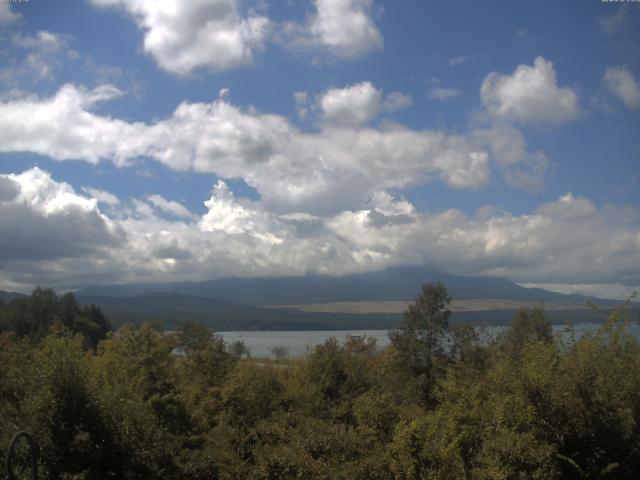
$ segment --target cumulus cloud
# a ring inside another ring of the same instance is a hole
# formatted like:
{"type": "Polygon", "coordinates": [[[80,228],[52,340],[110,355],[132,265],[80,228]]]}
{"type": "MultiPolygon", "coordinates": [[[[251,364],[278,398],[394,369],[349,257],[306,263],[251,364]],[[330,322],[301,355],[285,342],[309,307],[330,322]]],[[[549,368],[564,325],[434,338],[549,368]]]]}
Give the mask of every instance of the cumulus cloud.
{"type": "Polygon", "coordinates": [[[435,87],[430,90],[429,94],[429,98],[436,100],[445,101],[455,97],[459,96],[460,94],[459,90],[452,88],[439,87],[435,87]]]}
{"type": "Polygon", "coordinates": [[[342,89],[330,89],[321,96],[318,102],[320,108],[324,119],[332,123],[351,125],[356,125],[365,123],[377,116],[381,109],[382,101],[382,92],[374,87],[370,82],[364,82],[342,89]]]}
{"type": "Polygon", "coordinates": [[[113,194],[103,190],[87,187],[83,187],[82,190],[83,192],[91,197],[96,199],[98,202],[108,206],[116,206],[120,204],[120,200],[113,194]]]}
{"type": "Polygon", "coordinates": [[[148,201],[159,210],[167,214],[186,219],[194,219],[198,217],[190,211],[182,204],[176,201],[166,199],[160,195],[155,194],[148,197],[148,201]]]}
{"type": "Polygon", "coordinates": [[[481,99],[484,106],[489,113],[497,118],[528,124],[539,125],[548,124],[557,125],[569,122],[579,117],[578,97],[574,90],[569,87],[561,87],[557,85],[556,74],[553,64],[542,57],[536,57],[533,66],[519,65],[511,76],[492,71],[485,79],[481,87],[481,99]]]}
{"type": "Polygon", "coordinates": [[[450,66],[454,66],[459,65],[468,61],[468,57],[466,56],[456,56],[458,57],[453,57],[448,60],[448,65],[450,66]]]}
{"type": "Polygon", "coordinates": [[[607,15],[603,15],[599,20],[601,30],[608,35],[613,35],[619,31],[622,30],[628,26],[630,22],[629,13],[629,8],[627,4],[619,5],[614,5],[614,11],[607,15]]]}
{"type": "Polygon", "coordinates": [[[409,107],[413,105],[413,100],[411,96],[407,94],[400,92],[391,92],[386,96],[384,101],[382,105],[382,110],[391,112],[392,111],[403,109],[409,107]]]}
{"type": "Polygon", "coordinates": [[[636,109],[640,108],[640,83],[636,80],[631,72],[623,65],[618,67],[607,67],[604,77],[604,81],[609,91],[623,102],[628,109],[636,109]]]}
{"type": "Polygon", "coordinates": [[[136,146],[136,134],[141,131],[143,125],[130,123],[96,115],[90,111],[97,103],[118,97],[122,93],[114,87],[106,85],[90,90],[65,84],[53,97],[43,99],[32,96],[18,99],[0,104],[0,151],[7,152],[26,151],[45,155],[58,160],[73,159],[81,159],[91,163],[96,163],[103,159],[112,159],[116,164],[123,165],[133,156],[144,152],[136,146]]]}
{"type": "Polygon", "coordinates": [[[630,298],[635,294],[640,293],[640,285],[634,286],[623,285],[618,283],[608,284],[576,283],[525,283],[521,285],[527,288],[540,288],[559,293],[568,294],[578,293],[585,296],[626,300],[630,298]]]}
{"type": "Polygon", "coordinates": [[[211,198],[204,203],[208,211],[202,218],[200,222],[200,229],[206,232],[221,232],[232,236],[241,235],[247,235],[272,245],[278,245],[283,243],[283,239],[278,236],[279,227],[276,220],[268,213],[261,208],[257,203],[246,200],[242,201],[236,200],[233,194],[221,179],[215,186],[211,198]]]}
{"type": "MultiPolygon", "coordinates": [[[[282,116],[240,110],[222,98],[210,103],[181,103],[170,117],[152,124],[126,122],[97,114],[93,111],[99,103],[119,96],[121,92],[112,86],[102,86],[91,90],[65,85],[51,98],[28,97],[0,103],[0,152],[35,152],[58,160],[79,159],[94,163],[107,159],[119,166],[130,165],[138,156],[150,157],[173,169],[214,173],[223,178],[242,178],[261,195],[263,201],[269,208],[284,212],[305,211],[309,213],[328,212],[358,206],[377,189],[399,188],[437,178],[456,188],[477,188],[487,182],[489,170],[488,154],[465,137],[428,130],[414,130],[393,123],[374,128],[357,125],[329,125],[317,132],[303,133],[282,116]]],[[[375,108],[358,117],[352,109],[350,114],[357,122],[370,117],[372,111],[388,108],[372,87],[375,108]]],[[[325,112],[334,113],[340,109],[329,102],[325,112]]]]}
{"type": "Polygon", "coordinates": [[[599,208],[587,199],[568,194],[555,201],[544,205],[532,214],[515,216],[505,212],[488,216],[469,217],[454,209],[440,213],[416,215],[414,223],[393,225],[375,226],[368,211],[346,212],[330,221],[330,227],[343,238],[350,242],[354,251],[372,251],[384,257],[390,257],[402,263],[425,263],[457,273],[478,273],[505,276],[521,281],[553,278],[559,283],[577,283],[588,278],[591,283],[617,282],[632,285],[640,285],[640,277],[632,265],[637,265],[640,258],[640,212],[634,209],[607,206],[599,208]]]}
{"type": "Polygon", "coordinates": [[[309,96],[308,92],[302,91],[298,91],[293,93],[297,113],[299,118],[304,119],[308,117],[309,111],[309,96]]]}
{"type": "Polygon", "coordinates": [[[540,191],[544,185],[544,174],[551,162],[545,154],[541,151],[530,152],[521,131],[509,124],[494,124],[489,127],[474,130],[471,135],[474,139],[490,149],[492,157],[497,163],[507,183],[513,186],[530,191],[540,191]]]}
{"type": "Polygon", "coordinates": [[[36,49],[42,51],[55,52],[60,50],[68,45],[69,37],[70,36],[43,30],[44,31],[39,31],[34,35],[17,35],[13,37],[12,42],[16,46],[27,49],[36,49]]]}
{"type": "Polygon", "coordinates": [[[55,71],[60,65],[62,60],[73,52],[69,48],[71,36],[43,30],[31,35],[15,34],[10,41],[13,48],[14,57],[7,59],[4,68],[0,69],[0,81],[11,86],[27,83],[35,84],[41,81],[49,81],[53,79],[55,71]]]}
{"type": "Polygon", "coordinates": [[[381,190],[374,193],[362,208],[344,210],[324,217],[301,213],[279,214],[266,210],[261,202],[235,197],[224,181],[218,181],[205,205],[207,211],[196,221],[179,217],[163,218],[149,207],[144,211],[119,207],[118,213],[101,213],[94,199],[77,194],[69,185],[52,179],[49,174],[36,168],[18,175],[0,175],[0,260],[5,285],[33,285],[39,283],[70,287],[91,283],[215,278],[233,275],[280,275],[312,272],[336,274],[373,270],[399,264],[423,264],[455,273],[505,276],[523,283],[541,283],[602,285],[619,284],[631,288],[640,284],[640,276],[636,267],[640,262],[640,211],[631,207],[599,206],[585,198],[568,193],[528,214],[514,215],[504,211],[493,211],[469,216],[455,209],[438,212],[420,212],[408,201],[381,190]]]}
{"type": "Polygon", "coordinates": [[[15,22],[21,18],[20,15],[12,11],[11,7],[9,2],[0,2],[0,25],[7,25],[15,22]]]}
{"type": "Polygon", "coordinates": [[[332,88],[320,95],[317,103],[323,119],[328,122],[335,125],[360,125],[368,122],[384,111],[393,111],[411,106],[413,102],[411,96],[395,91],[383,98],[383,91],[376,88],[369,82],[361,82],[344,88],[332,88]]]}
{"type": "Polygon", "coordinates": [[[17,175],[5,174],[0,175],[0,263],[6,269],[17,268],[19,272],[22,263],[51,262],[94,255],[98,258],[108,257],[110,249],[119,247],[126,238],[125,232],[99,211],[96,200],[78,195],[69,184],[54,181],[48,173],[36,167],[17,175]]]}
{"type": "Polygon", "coordinates": [[[529,151],[523,134],[516,126],[517,124],[532,125],[559,125],[578,118],[580,114],[577,95],[570,87],[558,87],[556,79],[556,73],[552,63],[541,57],[536,57],[533,66],[521,65],[510,75],[493,72],[487,75],[481,86],[480,95],[483,107],[475,117],[475,121],[480,124],[469,135],[483,147],[488,148],[504,179],[510,185],[530,191],[540,191],[544,186],[544,174],[551,164],[551,160],[541,151],[529,151]]]}
{"type": "Polygon", "coordinates": [[[285,24],[284,28],[285,36],[289,45],[299,48],[312,48],[321,49],[336,57],[344,59],[351,59],[358,58],[383,47],[383,39],[375,24],[373,17],[373,0],[315,0],[315,11],[304,25],[289,23],[285,24]]]}
{"type": "Polygon", "coordinates": [[[144,50],[153,57],[160,67],[167,71],[181,75],[187,74],[199,68],[204,68],[214,71],[228,70],[251,62],[255,51],[264,45],[270,29],[270,22],[267,17],[252,13],[241,15],[238,0],[191,0],[187,1],[175,0],[158,1],[152,0],[90,0],[97,7],[118,7],[133,17],[138,27],[144,30],[144,50]]]}
{"type": "Polygon", "coordinates": [[[16,183],[9,178],[5,176],[0,176],[0,203],[12,201],[14,199],[15,199],[19,192],[16,183]]]}

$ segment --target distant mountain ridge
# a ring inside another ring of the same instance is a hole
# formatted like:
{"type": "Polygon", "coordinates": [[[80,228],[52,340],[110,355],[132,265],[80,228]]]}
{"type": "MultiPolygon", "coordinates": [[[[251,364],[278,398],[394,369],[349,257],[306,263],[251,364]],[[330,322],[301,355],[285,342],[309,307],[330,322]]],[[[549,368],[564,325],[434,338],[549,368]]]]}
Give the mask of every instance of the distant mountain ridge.
{"type": "MultiPolygon", "coordinates": [[[[146,321],[158,322],[166,329],[174,329],[186,321],[195,321],[206,325],[218,331],[253,330],[346,330],[389,329],[397,326],[402,317],[402,313],[361,313],[304,311],[296,308],[264,308],[208,298],[171,293],[157,292],[126,297],[86,296],[78,297],[79,303],[86,305],[95,304],[113,321],[115,326],[127,323],[132,324],[140,324],[146,321]]],[[[504,309],[467,311],[453,311],[451,319],[452,324],[464,322],[479,325],[505,325],[509,324],[517,309],[504,309]]],[[[603,321],[612,309],[606,307],[596,310],[582,308],[560,310],[550,309],[546,311],[546,318],[553,323],[560,324],[571,318],[575,321],[603,321]]]]}
{"type": "Polygon", "coordinates": [[[78,296],[78,301],[84,305],[94,304],[98,306],[117,324],[139,324],[145,321],[160,321],[165,329],[174,329],[186,321],[195,321],[209,326],[219,331],[224,330],[332,330],[336,329],[391,328],[396,325],[401,316],[397,314],[367,314],[361,315],[316,313],[290,309],[263,308],[216,299],[164,292],[155,292],[139,295],[123,297],[95,296],[78,296]]]}
{"type": "MultiPolygon", "coordinates": [[[[89,296],[128,297],[152,293],[167,292],[221,300],[254,306],[269,305],[292,305],[348,301],[410,301],[417,297],[422,283],[441,281],[455,299],[474,299],[491,298],[543,302],[563,302],[584,303],[589,297],[575,294],[566,295],[537,288],[526,288],[506,279],[497,277],[481,277],[450,275],[419,267],[392,267],[385,270],[339,276],[315,275],[263,278],[227,278],[198,282],[184,282],[159,284],[143,283],[87,287],[78,291],[77,297],[89,296]]],[[[598,303],[612,305],[620,302],[598,299],[598,303]]]]}
{"type": "MultiPolygon", "coordinates": [[[[496,299],[533,304],[548,303],[547,316],[553,323],[561,323],[568,319],[601,321],[606,317],[611,306],[622,302],[611,300],[593,299],[600,305],[607,307],[596,312],[583,307],[587,297],[580,295],[567,295],[536,288],[526,288],[504,278],[450,275],[420,267],[391,267],[380,271],[339,276],[314,275],[267,278],[226,278],[201,282],[141,283],[87,287],[76,292],[77,301],[83,305],[96,304],[117,324],[129,323],[138,324],[145,321],[159,321],[167,328],[174,328],[187,320],[198,321],[217,330],[324,330],[393,328],[401,320],[402,312],[381,312],[313,311],[299,306],[340,302],[411,302],[416,298],[423,283],[441,281],[455,300],[481,300],[496,299]],[[564,308],[556,308],[560,302],[564,308]]],[[[495,302],[495,309],[480,309],[472,311],[454,311],[452,322],[469,322],[489,324],[508,324],[517,309],[502,307],[510,302],[495,302]]],[[[8,301],[21,295],[3,291],[0,296],[8,301]]]]}
{"type": "Polygon", "coordinates": [[[0,300],[4,302],[9,302],[12,300],[26,297],[26,295],[15,292],[11,292],[5,291],[0,290],[0,300]]]}

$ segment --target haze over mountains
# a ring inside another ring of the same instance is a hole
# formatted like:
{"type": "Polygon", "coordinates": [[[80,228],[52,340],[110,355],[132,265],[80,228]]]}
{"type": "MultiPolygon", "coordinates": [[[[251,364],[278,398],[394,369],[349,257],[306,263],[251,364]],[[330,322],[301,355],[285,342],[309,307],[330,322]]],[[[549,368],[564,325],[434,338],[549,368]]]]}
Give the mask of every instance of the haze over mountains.
{"type": "MultiPolygon", "coordinates": [[[[536,288],[524,288],[513,282],[500,277],[476,277],[451,275],[419,267],[395,267],[373,272],[338,276],[314,275],[267,278],[225,278],[208,281],[155,284],[125,284],[89,287],[77,291],[77,296],[93,296],[128,297],[155,292],[167,292],[209,298],[213,298],[250,305],[293,305],[347,301],[409,301],[415,299],[422,283],[441,281],[455,299],[503,299],[542,302],[583,302],[588,298],[577,294],[567,295],[536,288]]],[[[616,302],[602,300],[608,304],[616,302]]]]}
{"type": "Polygon", "coordinates": [[[171,326],[186,320],[200,321],[220,330],[260,329],[279,330],[378,328],[392,328],[400,319],[404,305],[415,299],[422,283],[442,281],[454,299],[452,320],[502,324],[509,321],[519,306],[542,304],[552,322],[562,322],[570,317],[580,320],[596,320],[604,318],[608,309],[619,301],[596,299],[597,304],[606,307],[598,312],[587,309],[584,305],[588,298],[577,294],[567,295],[540,289],[524,288],[511,281],[497,277],[477,277],[450,275],[420,267],[404,266],[373,272],[341,276],[309,275],[301,277],[259,278],[228,278],[199,282],[184,282],[164,284],[124,284],[88,287],[76,292],[80,302],[97,304],[117,321],[134,322],[155,319],[171,326]]]}
{"type": "MultiPolygon", "coordinates": [[[[446,274],[422,267],[404,266],[373,272],[339,276],[315,275],[267,278],[227,278],[198,282],[120,284],[88,287],[76,291],[79,303],[97,305],[117,323],[140,323],[144,321],[159,321],[167,328],[172,328],[187,320],[202,322],[217,330],[316,330],[393,328],[402,317],[402,311],[418,294],[422,283],[441,281],[452,295],[452,321],[497,324],[508,323],[517,309],[522,306],[543,305],[551,322],[561,323],[570,318],[577,320],[603,320],[617,300],[593,299],[602,308],[596,312],[586,306],[587,297],[575,294],[567,295],[536,288],[525,288],[507,279],[496,277],[477,277],[446,274]]],[[[1,292],[0,297],[6,302],[20,294],[1,292]]]]}

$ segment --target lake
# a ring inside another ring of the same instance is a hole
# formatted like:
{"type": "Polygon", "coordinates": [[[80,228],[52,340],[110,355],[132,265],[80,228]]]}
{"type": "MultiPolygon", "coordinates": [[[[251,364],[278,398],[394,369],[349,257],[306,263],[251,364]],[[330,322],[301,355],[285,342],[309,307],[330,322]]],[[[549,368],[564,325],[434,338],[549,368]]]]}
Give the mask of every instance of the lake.
{"type": "MultiPolygon", "coordinates": [[[[347,331],[340,330],[336,331],[243,331],[215,332],[228,343],[240,340],[249,348],[252,357],[271,357],[271,348],[278,346],[286,347],[289,357],[295,357],[302,356],[309,350],[333,337],[342,342],[349,336],[365,336],[376,339],[378,347],[383,348],[390,343],[388,336],[389,330],[353,330],[347,331]]],[[[596,331],[601,323],[575,323],[574,328],[578,337],[585,333],[596,331]]],[[[506,327],[493,326],[484,328],[489,335],[494,335],[504,330],[506,327]]],[[[632,323],[629,328],[636,338],[640,340],[640,324],[632,323]]],[[[553,325],[554,334],[565,330],[565,325],[553,325]]]]}

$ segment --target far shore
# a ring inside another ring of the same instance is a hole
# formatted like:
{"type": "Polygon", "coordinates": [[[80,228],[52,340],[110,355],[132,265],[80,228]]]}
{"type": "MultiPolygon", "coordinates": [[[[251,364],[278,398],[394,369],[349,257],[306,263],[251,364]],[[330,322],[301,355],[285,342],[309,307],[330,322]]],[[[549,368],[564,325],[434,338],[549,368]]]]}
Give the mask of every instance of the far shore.
{"type": "MultiPolygon", "coordinates": [[[[343,301],[336,302],[290,305],[263,305],[264,308],[293,309],[307,312],[322,313],[373,314],[395,314],[404,312],[412,301],[343,301]]],[[[517,310],[521,308],[541,307],[547,310],[587,310],[593,307],[584,303],[572,302],[542,302],[499,299],[467,299],[465,300],[453,300],[450,305],[451,312],[495,311],[493,310],[517,310]]],[[[605,309],[611,307],[604,306],[605,309]]]]}

